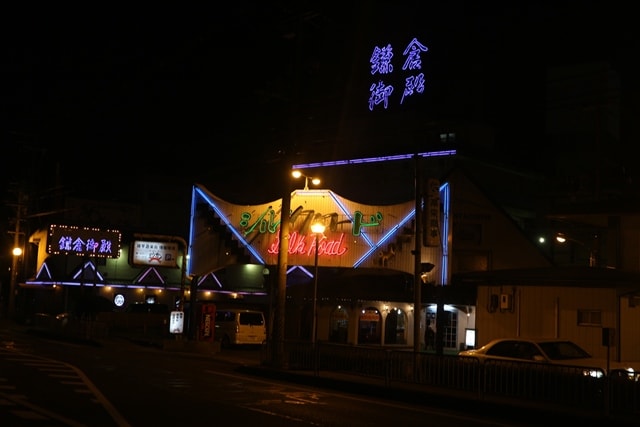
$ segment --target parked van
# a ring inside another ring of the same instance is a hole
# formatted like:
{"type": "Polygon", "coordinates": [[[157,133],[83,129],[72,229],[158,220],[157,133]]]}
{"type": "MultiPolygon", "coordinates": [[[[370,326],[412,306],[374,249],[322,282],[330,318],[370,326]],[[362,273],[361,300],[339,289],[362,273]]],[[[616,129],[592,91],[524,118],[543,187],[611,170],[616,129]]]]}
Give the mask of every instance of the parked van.
{"type": "Polygon", "coordinates": [[[266,341],[266,325],[264,315],[262,311],[235,308],[231,309],[221,309],[216,309],[214,327],[214,339],[220,341],[221,347],[226,348],[237,345],[260,345],[266,341]]]}

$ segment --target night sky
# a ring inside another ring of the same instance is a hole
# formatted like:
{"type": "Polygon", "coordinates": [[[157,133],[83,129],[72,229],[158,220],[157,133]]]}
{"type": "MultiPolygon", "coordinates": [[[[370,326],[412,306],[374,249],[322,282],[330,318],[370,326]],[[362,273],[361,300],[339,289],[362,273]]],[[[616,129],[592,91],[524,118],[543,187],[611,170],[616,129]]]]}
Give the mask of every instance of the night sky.
{"type": "Polygon", "coordinates": [[[341,2],[339,7],[320,1],[259,1],[200,7],[177,4],[121,7],[114,3],[88,4],[86,8],[29,7],[19,10],[5,6],[1,15],[2,41],[2,81],[1,128],[5,158],[3,175],[51,186],[56,175],[65,188],[86,187],[102,189],[118,175],[143,177],[158,174],[171,181],[202,182],[223,192],[230,182],[259,193],[273,170],[298,159],[321,161],[421,149],[412,138],[398,143],[397,132],[416,122],[463,119],[488,123],[496,128],[497,146],[506,155],[521,160],[521,152],[539,144],[543,124],[545,71],[547,66],[607,60],[620,69],[636,55],[637,39],[630,11],[593,1],[551,2],[401,1],[341,2]],[[367,108],[368,60],[373,46],[418,37],[430,48],[423,58],[427,83],[424,97],[390,114],[371,113],[367,108]]]}

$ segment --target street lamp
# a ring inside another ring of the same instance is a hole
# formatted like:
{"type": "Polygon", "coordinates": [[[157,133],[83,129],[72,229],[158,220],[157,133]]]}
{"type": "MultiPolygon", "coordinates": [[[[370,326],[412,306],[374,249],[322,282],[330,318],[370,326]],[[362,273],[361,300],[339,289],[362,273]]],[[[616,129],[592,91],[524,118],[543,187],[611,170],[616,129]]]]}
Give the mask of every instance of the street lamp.
{"type": "Polygon", "coordinates": [[[317,331],[316,333],[317,325],[317,298],[318,276],[318,257],[319,241],[325,231],[325,227],[323,223],[318,222],[311,225],[311,230],[315,235],[315,260],[314,265],[315,269],[314,276],[313,303],[313,313],[312,336],[312,343],[315,348],[316,341],[317,331]]]}
{"type": "Polygon", "coordinates": [[[286,294],[287,271],[288,267],[289,236],[291,225],[291,203],[290,176],[296,178],[305,176],[305,190],[308,190],[308,181],[310,178],[314,185],[318,185],[321,179],[309,177],[303,174],[298,170],[294,170],[290,175],[288,171],[284,186],[285,191],[282,197],[282,204],[280,218],[279,245],[278,257],[277,280],[277,291],[276,310],[275,327],[272,340],[273,344],[272,364],[277,367],[285,367],[284,352],[285,322],[286,294]]]}
{"type": "Polygon", "coordinates": [[[292,176],[297,179],[301,177],[305,177],[305,183],[304,190],[309,190],[309,189],[308,185],[310,180],[315,186],[319,185],[321,181],[319,178],[315,177],[311,177],[304,174],[300,171],[299,170],[295,170],[293,171],[292,172],[292,176]]]}
{"type": "Polygon", "coordinates": [[[16,240],[16,247],[15,245],[12,251],[13,257],[12,261],[11,275],[8,304],[8,315],[10,319],[15,313],[15,294],[17,285],[18,265],[18,259],[23,253],[22,249],[17,244],[17,237],[16,240]]]}
{"type": "Polygon", "coordinates": [[[598,253],[597,247],[599,235],[595,235],[593,238],[595,247],[591,247],[583,242],[567,235],[564,233],[556,233],[556,241],[561,244],[565,244],[567,241],[579,244],[589,250],[589,267],[597,267],[599,262],[597,253],[598,253]]]}

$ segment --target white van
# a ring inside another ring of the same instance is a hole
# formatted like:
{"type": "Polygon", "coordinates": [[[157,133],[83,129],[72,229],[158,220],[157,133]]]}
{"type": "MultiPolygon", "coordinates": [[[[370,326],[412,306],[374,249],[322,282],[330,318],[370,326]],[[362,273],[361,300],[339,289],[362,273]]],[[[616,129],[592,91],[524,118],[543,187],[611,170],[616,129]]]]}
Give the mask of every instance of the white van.
{"type": "Polygon", "coordinates": [[[214,339],[221,342],[221,347],[226,348],[238,345],[258,345],[263,344],[266,340],[266,325],[264,315],[262,311],[236,308],[226,309],[216,309],[214,325],[214,339]]]}

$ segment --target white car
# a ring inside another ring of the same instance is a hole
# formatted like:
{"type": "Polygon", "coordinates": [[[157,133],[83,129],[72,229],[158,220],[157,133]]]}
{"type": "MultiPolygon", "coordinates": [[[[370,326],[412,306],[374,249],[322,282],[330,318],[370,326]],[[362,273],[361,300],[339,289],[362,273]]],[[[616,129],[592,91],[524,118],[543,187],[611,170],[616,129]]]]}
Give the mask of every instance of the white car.
{"type": "Polygon", "coordinates": [[[496,360],[543,363],[586,368],[583,372],[585,376],[602,377],[610,370],[615,377],[625,377],[636,381],[640,380],[640,366],[633,367],[629,363],[609,361],[595,358],[588,352],[572,341],[563,339],[531,338],[504,338],[493,340],[478,349],[465,350],[458,353],[459,356],[478,358],[481,362],[487,360],[496,360]]]}

